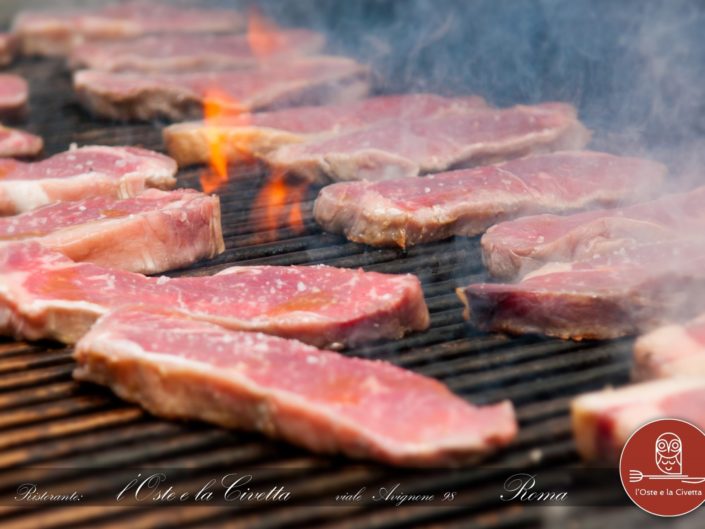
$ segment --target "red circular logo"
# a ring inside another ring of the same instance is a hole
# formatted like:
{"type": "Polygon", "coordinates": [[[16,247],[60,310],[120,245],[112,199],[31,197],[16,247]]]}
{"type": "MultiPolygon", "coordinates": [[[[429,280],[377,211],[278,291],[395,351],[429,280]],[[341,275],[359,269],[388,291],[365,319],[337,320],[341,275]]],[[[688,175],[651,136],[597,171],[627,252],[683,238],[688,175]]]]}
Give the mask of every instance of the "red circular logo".
{"type": "Polygon", "coordinates": [[[648,513],[660,516],[679,516],[695,510],[705,499],[705,435],[700,429],[688,422],[675,419],[659,419],[646,424],[634,432],[625,445],[620,460],[620,477],[626,493],[635,504],[648,513]]]}

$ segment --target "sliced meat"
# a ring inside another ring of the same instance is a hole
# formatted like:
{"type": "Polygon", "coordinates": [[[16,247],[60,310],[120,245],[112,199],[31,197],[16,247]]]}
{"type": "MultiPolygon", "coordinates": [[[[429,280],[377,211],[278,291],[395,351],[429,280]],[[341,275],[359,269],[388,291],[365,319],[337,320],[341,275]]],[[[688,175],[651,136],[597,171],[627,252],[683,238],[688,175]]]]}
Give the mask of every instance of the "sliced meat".
{"type": "Polygon", "coordinates": [[[641,333],[673,320],[692,316],[705,309],[705,244],[691,244],[687,242],[668,242],[622,249],[584,261],[548,264],[513,284],[474,284],[456,291],[466,306],[465,316],[482,329],[520,334],[527,333],[539,333],[563,338],[584,339],[606,339],[641,333]]]}
{"type": "Polygon", "coordinates": [[[267,49],[253,48],[250,35],[191,34],[172,34],[117,41],[96,41],[88,42],[74,48],[69,59],[71,68],[86,68],[111,71],[140,71],[149,72],[191,70],[221,70],[258,67],[262,61],[282,60],[293,56],[310,54],[320,51],[325,43],[324,35],[312,31],[294,29],[296,30],[280,30],[267,34],[267,49]]]}
{"type": "Polygon", "coordinates": [[[35,242],[20,242],[0,246],[0,319],[3,333],[32,339],[55,338],[71,344],[84,334],[97,317],[118,306],[139,303],[149,304],[183,310],[192,316],[235,329],[257,331],[299,339],[314,345],[353,344],[383,338],[399,338],[409,330],[422,330],[428,327],[429,318],[419,281],[413,275],[391,275],[321,266],[255,266],[231,267],[213,276],[172,278],[147,276],[85,263],[75,263],[62,254],[48,249],[35,242]]]}
{"type": "Polygon", "coordinates": [[[180,123],[166,127],[163,133],[168,152],[181,165],[209,162],[210,158],[210,145],[216,140],[230,163],[241,162],[264,157],[283,145],[303,142],[317,135],[332,135],[369,126],[382,121],[427,118],[458,109],[486,108],[487,104],[482,98],[474,96],[447,98],[431,94],[410,94],[381,96],[336,105],[296,107],[276,111],[220,117],[203,121],[180,123]]]}
{"type": "Polygon", "coordinates": [[[221,9],[189,8],[170,5],[166,3],[140,1],[142,2],[126,2],[92,9],[56,10],[28,10],[20,12],[13,21],[12,32],[18,36],[23,54],[50,56],[67,55],[75,45],[91,39],[126,39],[148,34],[233,32],[244,28],[245,21],[241,14],[233,10],[221,9]]]}
{"type": "Polygon", "coordinates": [[[588,460],[600,460],[614,463],[618,461],[623,447],[631,435],[636,429],[653,420],[663,418],[674,418],[688,421],[701,428],[705,427],[705,377],[684,377],[641,383],[617,389],[609,389],[581,395],[572,401],[571,410],[573,431],[578,450],[582,457],[588,460]]]}
{"type": "MultiPolygon", "coordinates": [[[[43,147],[43,142],[42,138],[33,134],[20,130],[7,127],[0,125],[0,158],[17,157],[32,157],[38,155],[41,151],[43,147]]],[[[0,159],[0,168],[5,162],[0,159]]],[[[0,180],[0,189],[2,189],[2,183],[0,180]]],[[[2,197],[2,191],[0,191],[0,197],[2,197]]],[[[2,198],[0,198],[0,204],[2,204],[2,198]]]]}
{"type": "Polygon", "coordinates": [[[705,313],[695,319],[683,324],[671,324],[655,330],[641,337],[636,341],[634,359],[634,374],[636,378],[641,379],[663,378],[677,376],[705,376],[705,313]]]}
{"type": "Polygon", "coordinates": [[[335,136],[284,147],[274,152],[267,160],[273,167],[311,181],[380,180],[417,176],[421,174],[443,171],[456,167],[503,160],[535,152],[582,148],[589,140],[589,131],[578,121],[573,106],[557,103],[547,103],[534,106],[518,106],[506,109],[463,109],[432,118],[411,119],[403,123],[389,122],[335,136]]]}
{"type": "Polygon", "coordinates": [[[316,452],[346,454],[353,457],[375,459],[389,464],[420,466],[456,464],[466,462],[508,444],[516,435],[517,427],[512,404],[507,401],[490,406],[476,407],[456,396],[439,382],[383,362],[347,357],[330,351],[320,350],[297,341],[256,333],[232,331],[164,309],[126,306],[102,317],[78,343],[74,355],[78,363],[74,378],[110,386],[121,398],[138,403],[152,413],[170,418],[200,419],[224,426],[259,431],[271,437],[282,438],[316,452]]]}
{"type": "Polygon", "coordinates": [[[202,116],[204,100],[211,99],[228,112],[234,113],[308,104],[349,101],[365,96],[369,89],[369,70],[353,60],[340,57],[326,57],[320,56],[287,62],[285,67],[274,64],[251,70],[152,74],[136,73],[116,73],[88,70],[74,73],[74,87],[82,103],[95,114],[115,119],[150,120],[160,116],[177,120],[202,116]]]}
{"type": "Polygon", "coordinates": [[[13,62],[17,48],[17,41],[14,35],[10,33],[0,33],[0,66],[6,66],[13,62]]]}
{"type": "Polygon", "coordinates": [[[634,158],[619,157],[590,151],[569,151],[522,158],[497,165],[430,175],[426,177],[396,179],[377,182],[348,182],[333,184],[322,189],[314,204],[314,217],[325,230],[343,234],[351,240],[377,246],[398,246],[402,248],[455,235],[470,236],[479,234],[498,221],[543,211],[568,212],[593,207],[603,207],[648,196],[657,190],[666,171],[662,164],[634,158]]]}
{"type": "Polygon", "coordinates": [[[169,188],[175,185],[176,164],[172,159],[155,152],[133,147],[86,146],[61,153],[39,162],[28,163],[7,159],[0,160],[0,215],[7,215],[27,211],[53,202],[77,200],[94,196],[105,196],[123,198],[135,196],[148,187],[169,188]]]}
{"type": "Polygon", "coordinates": [[[24,239],[36,240],[46,247],[61,252],[75,261],[86,261],[108,267],[149,274],[189,265],[200,259],[213,257],[224,250],[220,219],[219,197],[206,195],[192,190],[180,190],[169,192],[150,189],[135,198],[121,199],[105,196],[94,197],[74,202],[61,202],[45,206],[17,216],[0,218],[0,241],[14,241],[24,239]]]}
{"type": "Polygon", "coordinates": [[[22,77],[12,74],[0,74],[0,119],[4,121],[20,119],[26,115],[28,106],[29,92],[28,84],[22,77]]]}
{"type": "Polygon", "coordinates": [[[564,262],[583,259],[592,255],[605,253],[619,248],[670,240],[702,238],[705,233],[705,186],[686,193],[666,196],[656,200],[618,209],[591,211],[568,216],[548,215],[529,216],[491,226],[482,239],[483,258],[492,276],[504,279],[511,279],[522,276],[549,262],[564,262]]]}

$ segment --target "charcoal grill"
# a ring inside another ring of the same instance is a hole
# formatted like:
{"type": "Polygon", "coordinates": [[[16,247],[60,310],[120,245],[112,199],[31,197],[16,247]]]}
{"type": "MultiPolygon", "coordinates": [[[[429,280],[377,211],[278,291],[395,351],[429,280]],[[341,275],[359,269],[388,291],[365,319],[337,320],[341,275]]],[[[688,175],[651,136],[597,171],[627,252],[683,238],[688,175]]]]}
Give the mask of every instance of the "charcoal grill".
{"type": "MultiPolygon", "coordinates": [[[[0,351],[0,490],[5,497],[30,475],[37,475],[63,491],[77,483],[85,490],[107,488],[104,497],[114,496],[114,485],[126,468],[184,468],[219,472],[224,469],[267,468],[272,481],[284,479],[288,466],[305,468],[308,496],[304,505],[196,506],[192,505],[124,507],[98,503],[78,507],[46,505],[0,505],[0,525],[4,528],[154,527],[389,528],[547,527],[644,526],[658,523],[624,502],[621,491],[598,484],[583,486],[591,505],[571,509],[502,502],[499,498],[500,486],[512,470],[547,476],[579,464],[571,436],[568,409],[570,399],[578,393],[628,382],[632,341],[627,339],[604,342],[571,342],[530,336],[515,338],[478,332],[464,322],[454,287],[485,279],[477,239],[461,238],[415,247],[405,252],[392,249],[372,249],[320,231],[310,214],[316,189],[309,189],[303,203],[303,229],[281,227],[274,238],[262,236],[257,220],[265,213],[250,206],[268,177],[262,169],[232,169],[231,180],[216,191],[222,201],[224,234],[227,250],[217,258],[171,274],[175,276],[209,274],[234,264],[324,264],[391,273],[414,273],[420,277],[431,314],[431,329],[396,341],[378,343],[348,350],[345,354],[381,359],[442,380],[460,396],[478,404],[509,398],[516,404],[521,430],[516,443],[484,464],[461,472],[428,471],[416,474],[420,488],[427,491],[458,490],[464,501],[450,505],[361,505],[333,506],[321,499],[336,486],[351,490],[397,480],[399,470],[366,463],[352,465],[341,459],[318,457],[255,434],[226,431],[203,424],[170,422],[155,418],[98,387],[72,382],[72,349],[52,343],[1,342],[0,351]]],[[[71,143],[121,145],[126,143],[161,150],[161,132],[156,124],[115,124],[92,119],[74,103],[69,77],[60,61],[23,60],[11,69],[31,80],[31,115],[24,127],[46,139],[45,155],[62,151],[71,143]]],[[[200,168],[179,171],[179,186],[199,188],[200,168]]],[[[695,514],[681,520],[681,527],[703,527],[703,516],[695,514]]]]}

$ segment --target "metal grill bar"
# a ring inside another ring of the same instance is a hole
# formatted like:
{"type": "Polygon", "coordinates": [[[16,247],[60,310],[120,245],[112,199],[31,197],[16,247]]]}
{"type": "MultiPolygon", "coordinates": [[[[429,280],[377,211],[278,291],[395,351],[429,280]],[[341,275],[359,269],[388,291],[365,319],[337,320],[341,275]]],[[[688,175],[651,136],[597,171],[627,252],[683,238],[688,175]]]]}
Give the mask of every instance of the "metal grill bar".
{"type": "MultiPolygon", "coordinates": [[[[458,394],[480,404],[510,397],[517,406],[522,429],[516,444],[491,462],[519,468],[541,468],[577,462],[567,413],[570,397],[582,391],[627,381],[631,340],[576,343],[530,337],[513,338],[480,333],[464,324],[454,287],[485,278],[477,239],[457,239],[412,248],[405,252],[395,249],[371,249],[319,231],[310,213],[317,189],[310,188],[302,205],[304,231],[281,229],[269,241],[259,228],[266,212],[248,209],[266,181],[266,174],[259,168],[234,169],[231,181],[216,192],[221,196],[227,252],[213,260],[170,274],[174,276],[209,274],[234,264],[299,264],[320,263],[392,273],[415,273],[421,278],[433,320],[430,330],[393,342],[376,343],[344,352],[353,355],[384,359],[444,381],[458,394]]],[[[173,423],[151,417],[136,407],[122,402],[105,390],[72,382],[71,348],[51,344],[6,343],[0,345],[0,469],[0,491],[15,486],[29,468],[47,468],[43,477],[65,486],[80,485],[108,497],[126,473],[114,471],[108,475],[94,467],[171,466],[205,471],[266,463],[272,468],[267,480],[280,480],[293,465],[305,466],[312,499],[332,487],[349,484],[351,489],[395,478],[395,471],[368,463],[352,467],[247,433],[229,432],[205,425],[173,423]]],[[[118,507],[0,508],[1,527],[119,527],[144,528],[152,526],[294,528],[324,527],[328,529],[425,527],[432,528],[503,527],[530,527],[539,524],[541,510],[499,505],[495,490],[486,488],[487,480],[503,475],[501,467],[478,467],[463,473],[435,473],[433,485],[439,490],[453,485],[471,498],[469,507],[387,507],[257,506],[235,510],[221,506],[124,509],[118,507]]],[[[31,80],[32,112],[26,128],[42,134],[47,141],[47,155],[63,150],[71,143],[137,144],[161,150],[161,137],[159,124],[115,124],[90,119],[73,101],[69,78],[59,61],[24,61],[13,68],[31,80]]],[[[179,181],[182,186],[197,187],[201,168],[180,171],[179,181]]]]}

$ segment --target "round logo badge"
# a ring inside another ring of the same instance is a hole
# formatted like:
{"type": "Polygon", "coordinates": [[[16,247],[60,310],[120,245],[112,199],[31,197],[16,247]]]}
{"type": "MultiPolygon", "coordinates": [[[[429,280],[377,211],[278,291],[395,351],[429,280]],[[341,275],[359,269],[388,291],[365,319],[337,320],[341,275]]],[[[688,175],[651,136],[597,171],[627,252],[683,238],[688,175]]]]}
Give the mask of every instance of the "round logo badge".
{"type": "Polygon", "coordinates": [[[705,434],[697,427],[686,421],[674,419],[659,419],[646,424],[634,432],[624,446],[620,461],[620,475],[623,486],[628,496],[635,504],[648,513],[659,516],[679,516],[694,510],[701,505],[705,497],[705,434]]]}

